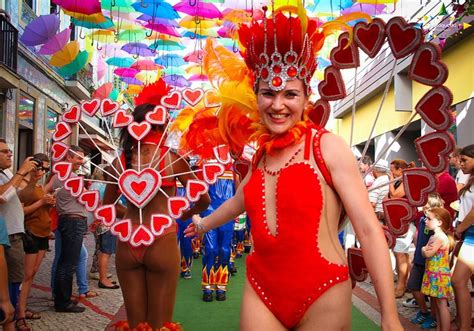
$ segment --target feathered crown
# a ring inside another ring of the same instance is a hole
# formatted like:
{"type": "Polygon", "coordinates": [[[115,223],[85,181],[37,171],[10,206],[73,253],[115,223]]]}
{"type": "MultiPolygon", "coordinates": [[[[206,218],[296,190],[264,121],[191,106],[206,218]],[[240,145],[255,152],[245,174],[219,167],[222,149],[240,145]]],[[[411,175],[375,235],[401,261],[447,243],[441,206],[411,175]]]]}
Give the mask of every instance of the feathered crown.
{"type": "Polygon", "coordinates": [[[145,86],[142,90],[134,99],[135,106],[138,106],[142,104],[151,104],[156,106],[161,104],[161,99],[168,94],[171,89],[161,77],[155,82],[145,86]]]}

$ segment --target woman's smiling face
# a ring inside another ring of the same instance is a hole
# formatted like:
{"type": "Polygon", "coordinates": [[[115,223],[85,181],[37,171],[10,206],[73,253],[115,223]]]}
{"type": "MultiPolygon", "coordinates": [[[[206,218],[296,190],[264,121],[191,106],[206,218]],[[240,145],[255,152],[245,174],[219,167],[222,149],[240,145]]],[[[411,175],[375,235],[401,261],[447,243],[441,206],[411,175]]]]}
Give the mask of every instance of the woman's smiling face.
{"type": "Polygon", "coordinates": [[[303,114],[308,102],[308,97],[305,92],[304,84],[301,80],[297,79],[287,82],[285,88],[281,91],[274,91],[270,89],[268,83],[260,81],[258,86],[257,99],[259,114],[262,122],[272,134],[282,134],[292,128],[295,124],[303,119],[303,114]]]}

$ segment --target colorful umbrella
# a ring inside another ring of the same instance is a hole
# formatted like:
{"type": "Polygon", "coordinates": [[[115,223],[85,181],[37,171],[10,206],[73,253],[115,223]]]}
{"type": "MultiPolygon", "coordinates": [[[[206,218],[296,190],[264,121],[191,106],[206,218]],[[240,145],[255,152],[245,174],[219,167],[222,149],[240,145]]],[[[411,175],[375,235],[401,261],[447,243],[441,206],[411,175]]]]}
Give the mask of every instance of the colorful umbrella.
{"type": "MultiPolygon", "coordinates": [[[[66,65],[69,64],[75,60],[79,53],[79,42],[77,41],[70,41],[65,47],[53,54],[49,62],[52,65],[57,67],[61,67],[66,65]]],[[[88,55],[87,51],[84,53],[88,55]]]]}
{"type": "Polygon", "coordinates": [[[60,23],[59,16],[55,14],[49,15],[41,15],[26,26],[25,30],[20,39],[25,45],[30,46],[34,46],[46,43],[51,37],[55,35],[59,28],[60,23]]]}
{"type": "Polygon", "coordinates": [[[218,25],[219,24],[215,21],[217,20],[196,19],[196,17],[188,16],[184,17],[179,23],[180,26],[187,29],[192,30],[198,28],[206,29],[214,27],[218,25]]]}
{"type": "Polygon", "coordinates": [[[71,76],[75,74],[85,66],[87,62],[89,55],[87,51],[81,51],[74,60],[70,63],[58,69],[58,71],[63,77],[67,76],[71,76]]]}
{"type": "Polygon", "coordinates": [[[135,30],[124,30],[120,32],[118,36],[118,40],[134,41],[138,41],[142,40],[146,38],[146,32],[142,29],[137,29],[135,30]]]}
{"type": "Polygon", "coordinates": [[[181,0],[180,2],[173,6],[175,10],[192,16],[199,17],[207,18],[211,19],[216,18],[222,19],[222,14],[219,10],[214,4],[201,1],[194,1],[194,5],[191,5],[189,0],[181,0]]]}
{"type": "Polygon", "coordinates": [[[155,52],[150,49],[147,44],[141,43],[137,43],[134,42],[126,44],[120,49],[130,54],[140,56],[154,56],[155,52]]]}
{"type": "Polygon", "coordinates": [[[96,71],[97,77],[97,81],[99,81],[104,77],[106,72],[107,72],[107,66],[101,56],[98,56],[97,59],[97,67],[96,71]]]}
{"type": "Polygon", "coordinates": [[[190,81],[200,81],[200,82],[204,81],[208,81],[209,79],[207,75],[201,74],[194,74],[187,79],[190,81]]]}
{"type": "Polygon", "coordinates": [[[130,67],[134,62],[135,61],[131,58],[117,57],[112,57],[108,59],[107,58],[106,63],[112,66],[121,67],[130,67]]]}
{"type": "Polygon", "coordinates": [[[184,65],[186,65],[186,63],[181,56],[174,54],[168,54],[155,58],[155,63],[160,65],[166,67],[172,66],[177,67],[184,65]]]}
{"type": "Polygon", "coordinates": [[[72,12],[76,12],[74,13],[89,15],[97,13],[101,13],[101,3],[97,0],[79,0],[81,1],[75,0],[54,0],[52,1],[63,9],[72,12]]]}
{"type": "Polygon", "coordinates": [[[178,87],[187,87],[191,85],[191,83],[184,77],[180,75],[170,75],[164,77],[164,80],[167,84],[178,87]]]}
{"type": "Polygon", "coordinates": [[[120,78],[124,83],[132,85],[139,85],[139,86],[143,85],[143,82],[135,78],[129,77],[122,77],[120,78]]]}
{"type": "Polygon", "coordinates": [[[68,28],[65,29],[59,33],[53,36],[39,49],[38,54],[46,55],[50,55],[53,54],[61,49],[66,45],[69,40],[71,32],[72,31],[68,28]]]}
{"type": "Polygon", "coordinates": [[[180,43],[175,41],[165,40],[159,40],[149,46],[151,49],[158,50],[164,50],[169,51],[182,50],[186,48],[185,46],[180,43]]]}
{"type": "Polygon", "coordinates": [[[144,27],[158,32],[164,34],[171,35],[169,36],[181,37],[181,35],[176,29],[171,26],[169,26],[161,24],[151,23],[149,23],[144,26],[144,27]]]}
{"type": "Polygon", "coordinates": [[[84,21],[94,23],[102,23],[107,21],[106,17],[101,13],[103,12],[96,13],[89,15],[84,14],[66,10],[63,7],[63,12],[67,15],[71,16],[71,17],[81,21],[84,21]]]}
{"type": "Polygon", "coordinates": [[[132,78],[135,77],[139,70],[131,68],[117,68],[114,70],[114,74],[120,77],[128,77],[132,78]]]}
{"type": "Polygon", "coordinates": [[[148,23],[152,23],[161,24],[174,27],[178,29],[179,25],[175,20],[171,19],[162,18],[158,17],[154,17],[146,14],[143,14],[136,18],[138,20],[144,21],[148,23]]]}
{"type": "Polygon", "coordinates": [[[162,67],[158,65],[152,60],[140,60],[138,61],[137,61],[130,66],[131,68],[144,71],[152,71],[157,70],[161,68],[162,67]]]}
{"type": "Polygon", "coordinates": [[[198,63],[202,61],[204,56],[204,51],[202,50],[196,50],[190,53],[189,53],[183,57],[184,60],[188,62],[194,62],[198,63]]]}
{"type": "Polygon", "coordinates": [[[103,84],[94,91],[92,95],[92,98],[98,98],[102,100],[108,98],[113,89],[113,83],[109,82],[103,84]]]}
{"type": "Polygon", "coordinates": [[[163,69],[162,68],[163,73],[167,75],[183,75],[183,76],[187,73],[184,68],[174,67],[168,67],[163,69]]]}
{"type": "Polygon", "coordinates": [[[146,0],[136,2],[131,5],[137,11],[146,14],[153,17],[157,17],[167,19],[173,19],[180,18],[179,14],[176,11],[170,4],[157,0],[148,1],[146,0]]]}
{"type": "Polygon", "coordinates": [[[73,17],[72,16],[71,21],[75,26],[82,27],[89,29],[109,29],[114,27],[115,26],[113,22],[110,18],[106,17],[105,16],[106,21],[98,23],[85,21],[86,20],[83,20],[77,19],[73,17]]]}
{"type": "Polygon", "coordinates": [[[156,81],[158,77],[161,77],[161,70],[156,70],[158,71],[146,71],[140,72],[134,77],[137,79],[141,81],[146,84],[149,84],[156,81]]]}
{"type": "Polygon", "coordinates": [[[115,41],[115,36],[114,31],[108,30],[104,30],[100,29],[94,31],[87,35],[87,37],[93,39],[91,40],[103,43],[111,43],[115,41]]]}
{"type": "Polygon", "coordinates": [[[193,39],[206,39],[207,37],[208,36],[197,34],[194,32],[190,31],[186,31],[186,32],[182,34],[183,37],[193,39]]]}

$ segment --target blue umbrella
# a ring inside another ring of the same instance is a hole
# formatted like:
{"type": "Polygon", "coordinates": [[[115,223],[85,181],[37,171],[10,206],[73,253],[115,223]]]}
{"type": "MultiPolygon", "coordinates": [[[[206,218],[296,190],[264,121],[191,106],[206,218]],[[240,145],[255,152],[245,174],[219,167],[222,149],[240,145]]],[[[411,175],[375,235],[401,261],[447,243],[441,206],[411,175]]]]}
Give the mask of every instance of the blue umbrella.
{"type": "Polygon", "coordinates": [[[185,46],[177,42],[168,40],[157,40],[156,42],[151,45],[150,46],[151,49],[160,50],[173,51],[178,50],[182,50],[186,48],[185,46]]]}
{"type": "Polygon", "coordinates": [[[107,58],[106,63],[112,66],[122,67],[126,68],[131,66],[135,61],[131,58],[117,57],[112,57],[108,59],[107,58]]]}
{"type": "Polygon", "coordinates": [[[174,54],[168,54],[155,58],[155,63],[164,66],[168,67],[171,66],[178,67],[184,65],[188,64],[187,63],[181,56],[174,54]]]}
{"type": "Polygon", "coordinates": [[[97,23],[89,22],[81,20],[78,20],[72,17],[71,22],[76,26],[85,27],[83,28],[92,29],[108,29],[115,26],[113,22],[110,18],[106,17],[105,16],[106,21],[105,22],[97,23]]]}
{"type": "Polygon", "coordinates": [[[167,19],[173,19],[180,18],[179,14],[174,9],[171,5],[165,2],[155,2],[153,3],[145,1],[139,1],[132,4],[132,7],[137,11],[146,14],[150,16],[162,18],[167,19]],[[143,3],[147,3],[146,7],[141,6],[143,3]]]}
{"type": "Polygon", "coordinates": [[[208,36],[197,34],[191,31],[187,31],[181,35],[184,36],[182,37],[193,39],[203,39],[208,38],[208,36]]]}
{"type": "Polygon", "coordinates": [[[149,46],[143,43],[140,43],[133,42],[126,44],[120,49],[130,54],[140,56],[154,56],[155,52],[149,48],[149,46]]]}

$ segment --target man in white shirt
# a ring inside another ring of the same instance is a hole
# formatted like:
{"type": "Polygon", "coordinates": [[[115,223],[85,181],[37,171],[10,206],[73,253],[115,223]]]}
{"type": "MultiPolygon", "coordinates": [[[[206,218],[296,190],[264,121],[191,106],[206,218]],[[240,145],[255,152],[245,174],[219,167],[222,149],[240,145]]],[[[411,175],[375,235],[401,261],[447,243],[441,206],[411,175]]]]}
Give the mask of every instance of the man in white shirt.
{"type": "Polygon", "coordinates": [[[369,199],[379,220],[383,222],[383,208],[382,203],[384,199],[388,194],[389,190],[389,179],[388,175],[389,167],[387,160],[378,160],[373,169],[373,173],[375,180],[372,184],[369,190],[369,199]]]}
{"type": "Polygon", "coordinates": [[[461,148],[457,147],[455,149],[449,157],[450,166],[454,167],[457,171],[455,179],[457,190],[458,192],[465,186],[468,181],[469,177],[469,174],[464,174],[460,169],[460,152],[461,148]]]}

